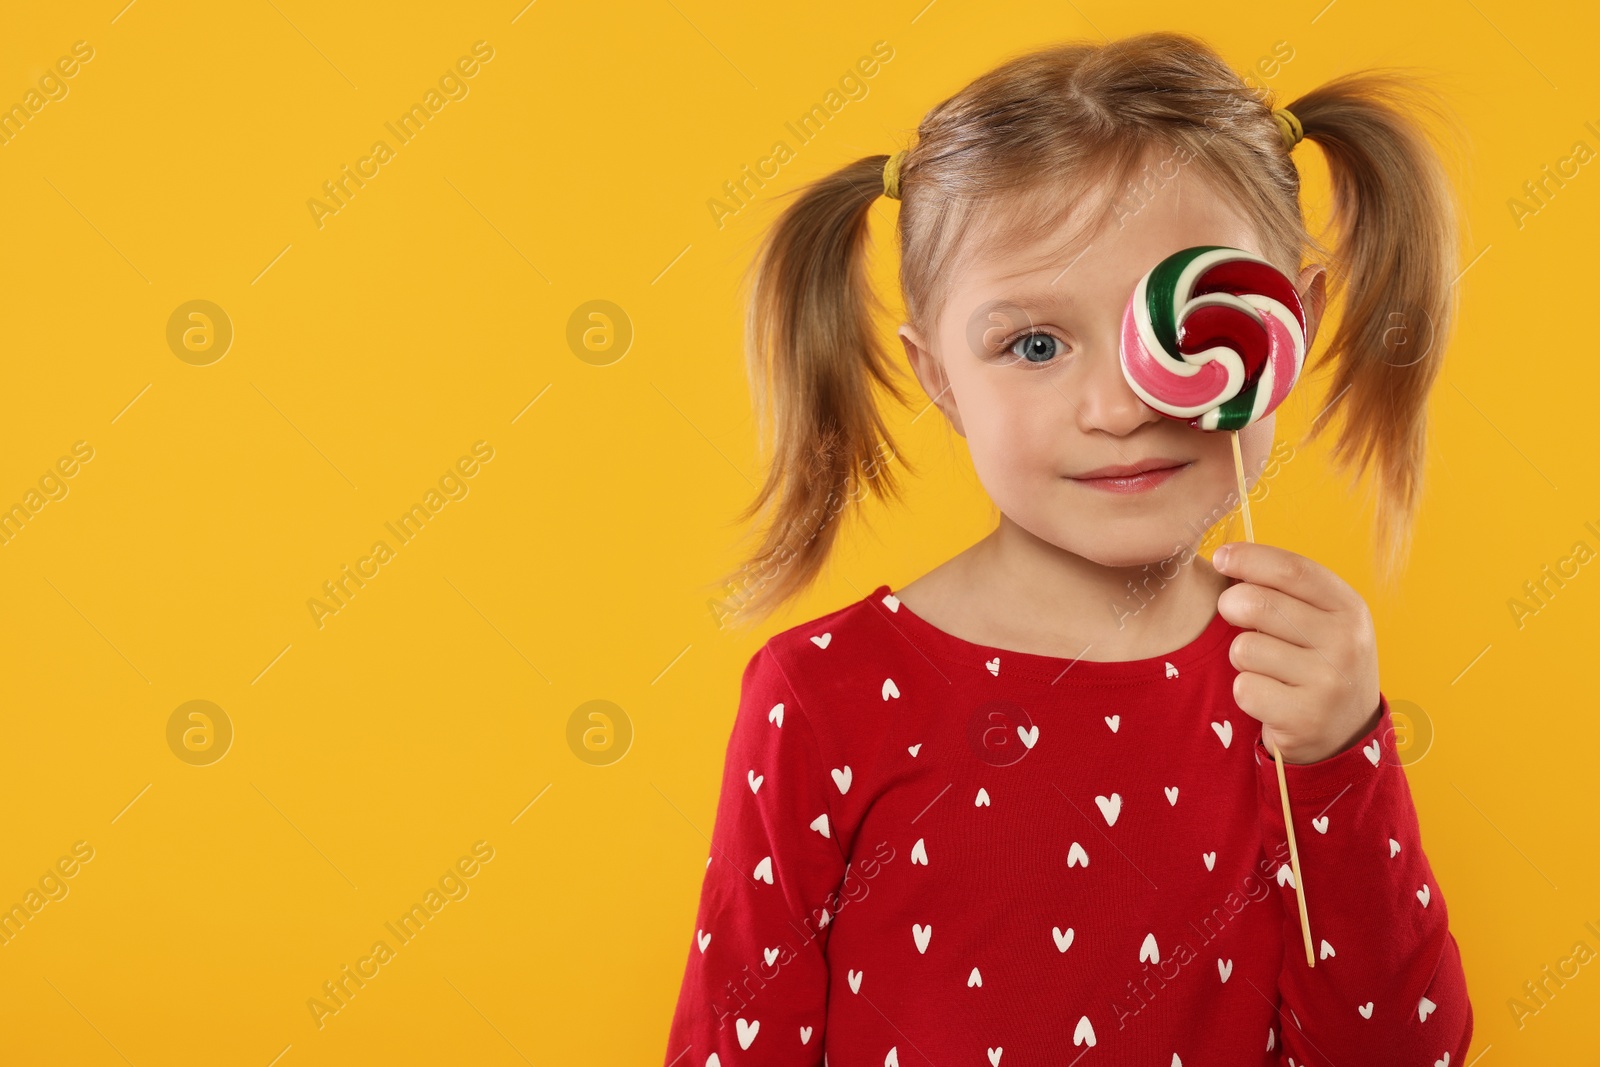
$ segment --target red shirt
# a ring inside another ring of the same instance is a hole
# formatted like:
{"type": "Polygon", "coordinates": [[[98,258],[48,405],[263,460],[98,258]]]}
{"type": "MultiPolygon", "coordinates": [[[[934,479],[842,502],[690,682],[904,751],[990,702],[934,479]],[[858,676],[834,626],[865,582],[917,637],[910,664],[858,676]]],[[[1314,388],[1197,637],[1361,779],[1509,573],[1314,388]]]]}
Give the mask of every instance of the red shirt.
{"type": "Polygon", "coordinates": [[[1376,727],[1347,750],[1313,764],[1285,766],[1317,965],[1307,966],[1276,775],[1258,723],[1233,701],[1229,645],[1240,629],[1217,614],[1193,642],[1164,656],[1117,662],[1080,661],[991,648],[954,637],[913,614],[883,584],[860,602],[773,636],[749,661],[730,738],[696,924],[665,1058],[672,1067],[825,1064],[835,1067],[1058,1067],[1076,1062],[1184,1067],[1251,1064],[1464,1065],[1474,1017],[1442,893],[1428,865],[1406,777],[1396,756],[1386,698],[1376,727]]]}

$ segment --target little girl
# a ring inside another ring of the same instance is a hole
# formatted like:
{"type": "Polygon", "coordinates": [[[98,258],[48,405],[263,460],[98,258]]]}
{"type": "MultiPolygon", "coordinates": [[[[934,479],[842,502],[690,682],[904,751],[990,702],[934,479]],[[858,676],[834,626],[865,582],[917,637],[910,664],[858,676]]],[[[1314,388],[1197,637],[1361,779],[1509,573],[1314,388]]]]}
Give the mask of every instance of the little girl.
{"type": "MultiPolygon", "coordinates": [[[[873,387],[898,395],[866,282],[867,223],[879,193],[899,201],[900,277],[908,319],[898,333],[922,388],[960,436],[1000,517],[992,534],[929,573],[772,636],[748,663],[729,743],[697,919],[665,1059],[674,1067],[1142,1064],[1464,1067],[1473,1018],[1458,948],[1427,858],[1378,675],[1372,620],[1359,594],[1323,566],[1287,550],[1243,541],[1200,558],[1201,535],[1238,503],[1229,434],[1202,432],[1145,406],[1123,378],[1117,350],[1122,311],[1139,277],[1172,252],[1204,243],[1261,254],[1298,282],[1312,339],[1332,285],[1345,310],[1323,360],[1335,369],[1312,433],[1343,413],[1335,457],[1375,476],[1387,574],[1405,551],[1423,464],[1425,406],[1452,319],[1456,240],[1451,190],[1404,81],[1381,71],[1344,76],[1275,111],[1201,41],[1155,32],[1104,45],[1052,47],[1004,63],[929,112],[906,153],[865,158],[807,186],[776,223],[759,258],[749,330],[756,384],[775,413],[774,467],[751,512],[773,505],[765,543],[747,571],[753,602],[767,611],[804,589],[823,565],[843,501],[894,494],[894,455],[873,387]],[[1331,175],[1337,245],[1331,255],[1305,230],[1292,151],[1303,135],[1322,147],[1331,175]],[[1315,962],[1307,960],[1273,753],[1282,751],[1315,962]]],[[[1247,469],[1260,471],[1274,441],[1270,416],[1239,433],[1247,469]]]]}

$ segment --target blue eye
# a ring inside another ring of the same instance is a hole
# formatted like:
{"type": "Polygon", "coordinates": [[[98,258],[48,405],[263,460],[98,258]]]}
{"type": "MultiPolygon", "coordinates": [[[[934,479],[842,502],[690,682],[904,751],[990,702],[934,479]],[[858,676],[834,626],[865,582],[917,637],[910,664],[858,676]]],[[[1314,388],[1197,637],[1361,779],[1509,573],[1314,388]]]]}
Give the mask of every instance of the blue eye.
{"type": "Polygon", "coordinates": [[[1021,335],[1008,346],[1007,352],[1031,363],[1038,364],[1050,361],[1060,350],[1061,342],[1052,335],[1038,332],[1021,335]]]}

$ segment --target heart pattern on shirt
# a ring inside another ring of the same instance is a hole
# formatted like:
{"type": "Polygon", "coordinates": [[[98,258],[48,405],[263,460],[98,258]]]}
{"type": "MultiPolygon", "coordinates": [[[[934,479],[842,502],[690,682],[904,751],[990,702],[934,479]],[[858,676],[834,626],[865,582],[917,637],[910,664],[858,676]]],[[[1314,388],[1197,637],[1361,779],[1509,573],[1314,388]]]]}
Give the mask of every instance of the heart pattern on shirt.
{"type": "MultiPolygon", "coordinates": [[[[768,816],[773,813],[766,810],[768,803],[785,804],[785,798],[795,787],[794,782],[786,772],[787,763],[781,762],[775,765],[771,762],[775,753],[782,751],[775,747],[764,753],[760,748],[747,748],[742,750],[746,759],[760,760],[778,776],[782,785],[774,787],[777,793],[769,795],[769,802],[750,801],[747,812],[752,813],[754,818],[767,825],[771,825],[768,816]]],[[[1333,841],[1321,848],[1345,849],[1353,854],[1357,848],[1374,847],[1369,837],[1377,837],[1381,830],[1374,834],[1371,830],[1363,831],[1362,820],[1347,820],[1341,827],[1341,835],[1335,835],[1333,841]],[[1360,842],[1352,843],[1352,839],[1360,837],[1360,842]]],[[[1140,798],[1147,795],[1142,791],[1149,786],[1143,782],[1136,783],[1130,795],[1134,796],[1136,809],[1133,822],[1120,833],[1124,835],[1133,833],[1138,836],[1144,833],[1143,828],[1147,821],[1153,826],[1153,832],[1160,832],[1158,807],[1151,815],[1151,809],[1145,807],[1140,798]]],[[[1119,823],[1125,800],[1118,791],[1092,797],[1108,828],[1113,828],[1119,823]]],[[[949,969],[957,972],[949,978],[955,978],[959,973],[959,956],[966,952],[955,947],[962,942],[963,931],[953,927],[941,936],[941,944],[952,951],[941,950],[941,956],[918,966],[940,968],[942,956],[950,955],[956,957],[949,969]]],[[[1207,779],[1206,786],[1192,796],[1186,811],[1191,811],[1200,821],[1197,829],[1204,835],[1206,813],[1216,800],[1211,779],[1207,779]]],[[[941,850],[942,875],[928,876],[938,880],[949,874],[949,868],[964,859],[937,827],[925,831],[935,833],[934,849],[941,850]]],[[[856,791],[863,804],[869,808],[877,799],[883,783],[896,781],[899,777],[892,770],[889,774],[869,773],[869,778],[862,785],[869,793],[861,798],[861,790],[856,791]]],[[[738,1018],[736,1022],[736,1034],[741,1049],[747,1051],[752,1048],[762,1026],[761,1020],[738,1018]]],[[[1148,963],[1158,965],[1162,960],[1156,935],[1151,930],[1138,945],[1137,959],[1140,964],[1148,963]]],[[[781,948],[767,947],[750,943],[750,939],[737,946],[739,955],[751,955],[758,951],[767,968],[773,968],[781,955],[781,948]]],[[[1094,1047],[1098,1041],[1090,1017],[1082,1015],[1073,1030],[1073,1045],[1094,1047]]],[[[700,953],[709,958],[701,963],[702,967],[715,965],[718,960],[730,955],[730,946],[725,943],[723,948],[719,950],[719,957],[709,957],[708,950],[713,935],[702,928],[696,930],[695,943],[700,953]]],[[[1222,747],[1226,750],[1231,750],[1231,743],[1235,731],[1230,718],[1217,721],[1209,721],[1209,716],[1202,714],[1200,721],[1207,722],[1222,747]]],[[[753,879],[771,886],[775,884],[775,854],[764,855],[752,872],[753,879]]],[[[1030,795],[1024,790],[1015,789],[1009,794],[1007,813],[986,817],[985,825],[991,827],[995,825],[991,820],[995,818],[1004,818],[1020,807],[1026,812],[1030,795]]],[[[1033,723],[1026,726],[1015,726],[1016,734],[1025,750],[1035,750],[1042,731],[1040,723],[1033,723]]],[[[911,923],[914,943],[919,954],[926,956],[931,946],[931,920],[928,924],[911,923]]],[[[1052,941],[1060,954],[1065,954],[1075,942],[1075,928],[1054,926],[1051,930],[1052,941]]],[[[847,795],[853,787],[853,770],[848,764],[830,770],[830,775],[841,795],[847,795]]],[[[1081,841],[1071,841],[1066,857],[1066,864],[1069,871],[1074,867],[1088,867],[1089,856],[1081,841]]],[[[1196,731],[1187,735],[1191,745],[1196,745],[1201,755],[1194,761],[1200,765],[1212,759],[1222,760],[1235,758],[1218,756],[1215,751],[1207,749],[1209,742],[1203,742],[1203,735],[1196,731]]],[[[917,689],[916,681],[921,675],[918,670],[914,670],[898,659],[878,669],[900,670],[902,677],[907,677],[913,693],[926,695],[926,691],[917,689]]],[[[785,850],[785,842],[773,837],[768,844],[757,838],[758,848],[762,842],[769,847],[777,845],[779,851],[785,851],[786,862],[797,861],[786,867],[786,884],[794,879],[801,866],[790,852],[785,850]]],[[[1062,748],[1070,749],[1069,741],[1076,741],[1080,739],[1071,736],[1070,732],[1052,734],[1052,745],[1038,758],[1055,758],[1062,748]]],[[[929,846],[925,837],[918,837],[910,851],[911,865],[929,866],[929,846]]],[[[882,677],[881,696],[884,702],[902,697],[901,688],[893,677],[882,677]]],[[[812,819],[808,825],[826,839],[831,839],[831,824],[829,814],[825,811],[812,819]]],[[[1383,751],[1380,740],[1374,740],[1368,744],[1362,746],[1363,754],[1374,767],[1381,766],[1383,751]]],[[[1277,883],[1281,887],[1297,888],[1297,879],[1290,865],[1284,861],[1277,870],[1277,883]]],[[[747,785],[754,797],[758,797],[760,789],[764,786],[765,775],[757,772],[753,767],[747,765],[747,785]]],[[[966,977],[966,988],[982,990],[984,983],[980,966],[968,963],[969,973],[966,977]]],[[[778,728],[784,726],[785,702],[774,703],[766,714],[768,722],[778,728]]],[[[1360,943],[1353,946],[1347,942],[1347,957],[1350,962],[1342,961],[1334,966],[1342,970],[1350,966],[1356,966],[1356,961],[1360,960],[1364,946],[1360,943]]],[[[1428,996],[1422,996],[1417,1007],[1419,1021],[1424,1022],[1437,1010],[1437,1005],[1428,996]]],[[[1320,835],[1328,836],[1331,823],[1330,815],[1324,814],[1308,819],[1314,831],[1320,835]]],[[[1219,981],[1224,984],[1230,981],[1235,960],[1216,958],[1219,981]]],[[[1087,935],[1091,942],[1085,950],[1093,954],[1098,950],[1099,944],[1113,939],[1099,936],[1103,933],[1091,924],[1087,935]]],[[[864,970],[848,969],[847,982],[853,993],[860,994],[864,977],[864,970]]],[[[1337,957],[1337,953],[1329,940],[1323,937],[1318,943],[1318,960],[1323,961],[1337,957]]],[[[821,632],[807,638],[820,650],[826,650],[831,646],[832,632],[821,632]]],[[[1422,883],[1415,893],[1421,907],[1425,909],[1431,906],[1431,885],[1422,883]]],[[[1161,788],[1170,808],[1175,808],[1180,796],[1180,787],[1168,784],[1161,788]]],[[[1004,1049],[999,1045],[986,1048],[986,1054],[991,1067],[999,1067],[1004,1049]]],[[[975,807],[988,807],[993,803],[985,785],[976,789],[975,807]]],[[[1366,1020],[1374,1019],[1375,999],[1362,1004],[1356,1004],[1359,1015],[1366,1020]]],[[[1091,878],[1108,876],[1120,868],[1120,861],[1106,860],[1111,865],[1099,876],[1084,875],[1068,877],[1081,878],[1086,886],[1091,878]]],[[[938,771],[950,752],[937,747],[930,755],[934,770],[938,771]]],[[[1115,734],[1119,732],[1121,714],[1104,714],[1103,719],[1109,731],[1115,734]]],[[[1202,851],[1202,859],[1208,871],[1215,872],[1218,851],[1202,851]]],[[[859,699],[864,693],[869,678],[879,671],[873,671],[864,677],[857,676],[853,687],[859,699]]],[[[997,655],[984,661],[984,666],[993,676],[998,679],[1001,656],[997,655]]],[[[859,641],[850,639],[855,636],[855,631],[846,629],[846,646],[841,649],[840,656],[853,654],[852,646],[859,645],[859,641]]],[[[861,759],[859,752],[842,745],[835,750],[830,743],[820,746],[823,751],[833,751],[840,755],[854,755],[861,759]]],[[[1396,838],[1384,836],[1389,845],[1388,853],[1391,859],[1397,857],[1402,850],[1401,844],[1396,838]]],[[[1119,932],[1114,941],[1122,948],[1112,947],[1112,952],[1119,954],[1128,948],[1127,932],[1119,932]]],[[[810,1037],[816,1034],[814,1026],[798,1026],[802,1045],[808,1045],[810,1037]]],[[[1262,759],[1264,750],[1257,744],[1252,746],[1255,760],[1258,765],[1264,763],[1271,771],[1272,759],[1262,759]]],[[[1148,729],[1148,722],[1136,718],[1136,726],[1133,744],[1142,741],[1141,729],[1148,729]]],[[[883,603],[891,611],[897,611],[900,606],[899,600],[891,594],[883,598],[883,603]]],[[[819,746],[813,741],[795,743],[802,749],[808,750],[814,759],[819,746]]],[[[1164,662],[1166,677],[1170,679],[1178,677],[1178,667],[1170,662],[1164,662]]],[[[917,758],[924,743],[919,741],[905,748],[911,758],[917,758]]],[[[814,706],[809,694],[790,692],[789,696],[795,699],[805,696],[805,707],[809,712],[814,706]]],[[[731,864],[718,869],[724,871],[724,876],[737,885],[737,876],[731,864]]],[[[979,1036],[992,1040],[1005,1038],[1007,1034],[1002,1030],[997,1029],[979,1036]]],[[[897,1049],[891,1048],[884,1060],[886,1065],[898,1065],[897,1049]]],[[[809,788],[815,791],[820,783],[816,783],[811,772],[799,778],[804,783],[809,783],[809,788]]],[[[935,911],[930,906],[931,916],[926,913],[918,918],[940,917],[942,928],[947,922],[943,912],[935,911]]],[[[903,717],[910,729],[926,729],[930,727],[911,725],[911,721],[919,717],[915,714],[908,713],[903,717]]],[[[1092,723],[1078,720],[1070,725],[1072,729],[1082,730],[1092,728],[1092,723]]],[[[1275,1044],[1274,1028],[1268,1027],[1267,1049],[1270,1053],[1275,1044]]],[[[833,735],[824,735],[819,727],[817,731],[817,739],[827,742],[843,739],[833,735]]],[[[712,1053],[706,1060],[708,1067],[722,1067],[716,1053],[712,1053]]],[[[1435,1061],[1435,1067],[1449,1067],[1451,1056],[1446,1052],[1441,1059],[1435,1061]]],[[[1178,1052],[1170,1052],[1173,1067],[1182,1067],[1183,1062],[1178,1052]]],[[[1335,923],[1325,931],[1341,937],[1347,937],[1335,923]]],[[[789,823],[789,831],[792,835],[798,829],[791,815],[782,820],[789,823]]],[[[789,895],[790,889],[769,895],[769,899],[776,900],[789,895]]],[[[1210,707],[1224,712],[1230,705],[1224,700],[1220,705],[1213,703],[1210,707]]],[[[881,984],[887,981],[891,987],[895,980],[892,976],[880,980],[880,994],[886,987],[881,984]]],[[[824,908],[820,923],[825,926],[830,920],[830,914],[824,908]]],[[[878,964],[874,957],[858,957],[858,962],[878,964]]],[[[920,702],[915,705],[907,705],[911,713],[923,711],[920,702]]],[[[903,739],[897,742],[892,736],[881,738],[891,746],[897,743],[904,743],[903,739]]],[[[1246,718],[1246,743],[1254,740],[1248,729],[1250,722],[1246,718]]],[[[1089,921],[1095,917],[1074,915],[1074,921],[1089,921]]],[[[1052,730],[1064,729],[1058,720],[1053,720],[1052,730]]],[[[727,935],[727,923],[719,920],[719,927],[727,935]]],[[[801,733],[811,733],[814,728],[802,725],[801,733]]],[[[1118,782],[1114,777],[1108,784],[1129,785],[1127,781],[1118,782]]],[[[854,820],[850,820],[847,829],[854,834],[854,820]]],[[[1447,1023],[1440,1026],[1451,1025],[1455,1022],[1454,1017],[1447,1017],[1447,1023]]],[[[1242,772],[1248,769],[1234,763],[1232,767],[1242,772]]],[[[801,638],[801,634],[795,634],[792,639],[796,645],[801,638]]],[[[925,763],[916,768],[924,770],[931,768],[925,763]]],[[[984,1045],[982,1040],[972,1040],[972,1044],[984,1045]]],[[[1296,1067],[1304,1067],[1295,1060],[1289,1060],[1296,1067]]],[[[852,814],[858,806],[853,803],[849,809],[852,814]]],[[[1382,991],[1388,987],[1379,984],[1380,994],[1385,995],[1382,991]]],[[[903,959],[903,941],[898,953],[903,959]]],[[[1013,748],[1014,757],[1021,757],[1019,752],[1013,748]]],[[[1001,683],[995,683],[993,689],[1001,689],[1001,683]]],[[[1115,708],[1117,701],[1105,701],[1115,708]]],[[[927,887],[937,885],[936,881],[926,883],[927,887]]],[[[708,870],[713,857],[707,856],[708,870]]],[[[935,790],[945,782],[935,782],[935,790]]],[[[1404,833],[1406,823],[1398,823],[1404,833]]],[[[1335,855],[1344,858],[1344,853],[1336,851],[1335,855]]],[[[740,851],[726,849],[736,856],[740,851]]],[[[1013,663],[1013,674],[1020,669],[1013,663]]],[[[1433,913],[1432,918],[1437,919],[1441,913],[1433,913]]],[[[1002,972],[1002,986],[1007,975],[1002,972]]],[[[1064,1026],[1070,1015],[1059,1024],[1064,1026]]],[[[749,889],[760,897],[762,893],[749,889]]],[[[991,958],[991,968],[997,964],[991,958]]],[[[1101,834],[1109,841],[1110,835],[1101,834]]],[[[877,1059],[876,1051],[870,1058],[877,1059]]],[[[841,662],[834,658],[830,663],[841,662]]],[[[819,760],[811,764],[815,768],[819,760]]],[[[881,1043],[875,1047],[881,1051],[881,1043]]],[[[892,717],[899,718],[899,712],[892,717]]],[[[743,936],[737,933],[729,936],[743,936]]],[[[1032,951],[1038,952],[1041,946],[1032,951]]],[[[887,724],[889,719],[881,720],[887,724]]],[[[917,770],[909,768],[902,768],[906,770],[917,770]]],[[[1398,824],[1390,822],[1392,827],[1398,824]]],[[[1282,846],[1282,838],[1278,843],[1282,846]]]]}

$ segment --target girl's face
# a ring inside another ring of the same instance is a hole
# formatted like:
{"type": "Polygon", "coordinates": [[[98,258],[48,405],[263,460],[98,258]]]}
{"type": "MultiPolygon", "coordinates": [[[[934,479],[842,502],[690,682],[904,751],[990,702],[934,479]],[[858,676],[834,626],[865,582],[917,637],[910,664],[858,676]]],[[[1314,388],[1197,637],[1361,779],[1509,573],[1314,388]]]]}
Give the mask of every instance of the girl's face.
{"type": "MultiPolygon", "coordinates": [[[[899,332],[921,384],[967,441],[977,475],[997,507],[1009,520],[1048,543],[1108,567],[1137,566],[1166,559],[1192,545],[1238,501],[1230,433],[1200,431],[1158,413],[1140,400],[1122,376],[1118,347],[1123,310],[1139,278],[1168,254],[1196,245],[1224,245],[1264,255],[1251,225],[1190,166],[1183,166],[1153,193],[1117,205],[1094,234],[1074,234],[1105,202],[1091,197],[1056,231],[1027,244],[986,250],[955,279],[933,338],[905,325],[899,332]],[[1107,467],[1168,468],[1120,484],[1086,479],[1107,467]]],[[[1275,419],[1271,415],[1238,433],[1247,476],[1261,469],[1272,446],[1275,419]]],[[[1307,314],[1308,337],[1313,336],[1324,296],[1320,267],[1310,267],[1297,279],[1307,314]]]]}

